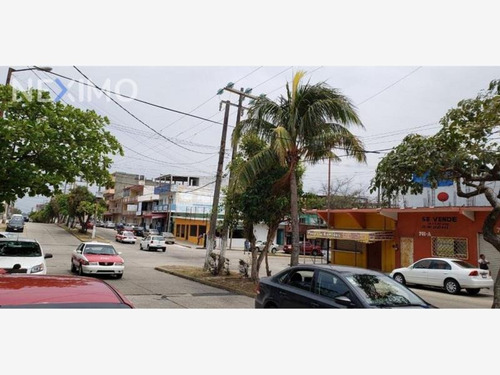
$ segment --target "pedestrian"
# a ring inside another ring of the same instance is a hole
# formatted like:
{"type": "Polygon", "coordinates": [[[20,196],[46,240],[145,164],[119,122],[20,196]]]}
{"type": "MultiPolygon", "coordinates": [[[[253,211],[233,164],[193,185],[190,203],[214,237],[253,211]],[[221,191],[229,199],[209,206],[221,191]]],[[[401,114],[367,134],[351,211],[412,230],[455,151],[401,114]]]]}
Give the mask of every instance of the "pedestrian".
{"type": "Polygon", "coordinates": [[[484,254],[480,254],[480,259],[478,261],[480,270],[481,269],[488,270],[489,268],[488,264],[491,263],[486,259],[484,254]]]}
{"type": "Polygon", "coordinates": [[[203,237],[203,234],[200,234],[197,238],[197,245],[201,244],[200,243],[200,241],[203,237]]]}
{"type": "Polygon", "coordinates": [[[244,253],[245,255],[247,251],[248,252],[250,253],[250,241],[247,239],[246,238],[244,245],[244,253]]]}

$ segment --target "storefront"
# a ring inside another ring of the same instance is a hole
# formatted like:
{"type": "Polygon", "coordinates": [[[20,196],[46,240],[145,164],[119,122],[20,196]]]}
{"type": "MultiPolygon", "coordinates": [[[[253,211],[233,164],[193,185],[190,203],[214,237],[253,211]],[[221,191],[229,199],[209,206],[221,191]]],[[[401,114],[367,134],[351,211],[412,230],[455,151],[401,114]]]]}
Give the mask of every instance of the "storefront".
{"type": "Polygon", "coordinates": [[[195,244],[203,245],[203,234],[208,233],[209,227],[209,221],[202,219],[188,218],[184,218],[174,217],[174,236],[179,240],[183,240],[188,241],[195,244]]]}

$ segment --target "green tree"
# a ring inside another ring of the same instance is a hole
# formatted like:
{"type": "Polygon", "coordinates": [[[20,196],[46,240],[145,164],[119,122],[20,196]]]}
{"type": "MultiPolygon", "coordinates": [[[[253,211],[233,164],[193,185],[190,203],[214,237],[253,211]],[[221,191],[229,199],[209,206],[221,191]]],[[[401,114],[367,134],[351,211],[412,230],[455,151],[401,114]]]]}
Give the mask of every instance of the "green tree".
{"type": "Polygon", "coordinates": [[[300,71],[294,75],[292,86],[286,85],[286,96],[282,96],[275,102],[265,97],[259,97],[248,111],[248,119],[240,122],[233,132],[233,143],[248,131],[254,132],[270,145],[251,159],[241,174],[242,183],[248,183],[261,171],[277,163],[286,168],[288,172],[274,187],[289,186],[290,192],[292,240],[291,266],[299,263],[299,221],[297,168],[301,161],[313,164],[325,159],[340,160],[332,149],[339,149],[361,162],[366,160],[362,142],[347,129],[351,125],[363,126],[352,103],[336,89],[329,86],[325,83],[311,84],[299,84],[305,73],[300,71]]]}
{"type": "MultiPolygon", "coordinates": [[[[399,194],[420,194],[423,190],[422,184],[415,181],[414,176],[425,177],[432,186],[437,187],[438,180],[449,179],[454,180],[458,196],[466,198],[480,195],[484,195],[492,207],[483,224],[483,237],[500,252],[500,236],[494,232],[494,228],[500,217],[500,189],[495,190],[491,182],[500,180],[500,149],[497,141],[500,128],[500,80],[491,81],[489,89],[479,93],[476,98],[461,101],[440,120],[441,130],[433,136],[426,137],[414,134],[408,136],[378,164],[375,177],[372,181],[371,190],[381,189],[384,198],[391,200],[399,194]],[[469,187],[470,192],[464,192],[463,186],[469,187]]],[[[493,308],[500,308],[500,273],[495,281],[493,308]]]]}
{"type": "Polygon", "coordinates": [[[102,214],[105,210],[104,203],[96,203],[96,197],[89,191],[87,187],[83,186],[78,186],[70,192],[67,199],[68,203],[68,212],[70,216],[77,218],[81,226],[81,231],[86,233],[87,229],[87,225],[90,220],[95,214],[96,204],[98,204],[97,208],[98,212],[102,214]]]}
{"type": "Polygon", "coordinates": [[[79,177],[91,184],[109,186],[113,183],[108,170],[112,162],[110,154],[123,154],[122,148],[114,136],[104,128],[110,121],[105,117],[99,116],[96,112],[88,110],[84,111],[75,107],[51,100],[48,93],[35,90],[24,92],[15,91],[11,86],[0,85],[0,119],[0,181],[0,201],[11,202],[26,195],[32,196],[39,195],[49,196],[59,192],[62,184],[66,182],[73,182],[79,177]]]}

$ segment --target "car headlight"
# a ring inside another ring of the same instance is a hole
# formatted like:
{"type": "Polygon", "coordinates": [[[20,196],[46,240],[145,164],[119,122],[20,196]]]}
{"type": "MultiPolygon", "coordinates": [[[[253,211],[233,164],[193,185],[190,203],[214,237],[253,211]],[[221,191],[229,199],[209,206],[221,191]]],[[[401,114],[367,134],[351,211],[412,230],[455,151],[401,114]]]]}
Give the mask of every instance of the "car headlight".
{"type": "Polygon", "coordinates": [[[99,262],[89,262],[89,266],[90,265],[94,266],[99,265],[99,262]]]}
{"type": "Polygon", "coordinates": [[[124,264],[124,262],[115,262],[114,265],[117,266],[123,266],[124,264]]]}
{"type": "Polygon", "coordinates": [[[36,273],[40,272],[44,270],[44,266],[43,263],[32,267],[30,271],[30,273],[36,273]]]}

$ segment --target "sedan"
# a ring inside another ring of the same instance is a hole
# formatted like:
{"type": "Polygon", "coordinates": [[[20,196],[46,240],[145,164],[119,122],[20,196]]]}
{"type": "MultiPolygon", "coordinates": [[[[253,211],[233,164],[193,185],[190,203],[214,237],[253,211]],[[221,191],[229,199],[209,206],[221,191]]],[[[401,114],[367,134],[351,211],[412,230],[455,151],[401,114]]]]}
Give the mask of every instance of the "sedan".
{"type": "Polygon", "coordinates": [[[115,275],[118,279],[122,278],[124,271],[124,260],[121,258],[112,245],[106,243],[92,242],[83,242],[73,251],[71,259],[71,272],[77,272],[81,276],[87,274],[115,275]]]}
{"type": "MultiPolygon", "coordinates": [[[[316,245],[314,245],[309,241],[305,241],[305,243],[301,241],[300,243],[299,241],[300,254],[302,255],[323,256],[323,253],[320,246],[316,245]]],[[[292,250],[292,246],[291,244],[287,244],[283,246],[283,251],[288,254],[291,254],[292,250]]]]}
{"type": "Polygon", "coordinates": [[[494,283],[489,270],[483,270],[462,260],[451,258],[426,258],[418,261],[407,267],[399,268],[392,271],[390,275],[392,277],[401,284],[410,284],[430,286],[444,288],[449,294],[458,294],[464,287],[470,295],[474,295],[478,294],[481,288],[492,288],[494,283]]]}
{"type": "Polygon", "coordinates": [[[51,275],[35,276],[13,275],[0,275],[0,308],[134,308],[133,304],[115,288],[102,280],[84,277],[64,275],[51,275]]]}
{"type": "Polygon", "coordinates": [[[419,308],[430,308],[434,307],[425,301],[403,285],[395,281],[383,273],[362,268],[331,265],[299,265],[290,267],[271,277],[263,278],[259,281],[255,303],[255,308],[406,308],[410,307],[419,308]]]}
{"type": "Polygon", "coordinates": [[[161,249],[164,253],[166,250],[166,241],[164,237],[162,236],[152,235],[154,236],[148,236],[140,241],[140,250],[148,250],[146,251],[161,249]]]}
{"type": "Polygon", "coordinates": [[[116,242],[129,243],[135,244],[136,242],[136,238],[133,232],[129,231],[123,231],[121,232],[116,234],[115,237],[116,242]]]}
{"type": "MultiPolygon", "coordinates": [[[[255,247],[258,252],[259,252],[263,250],[266,244],[266,242],[259,240],[257,242],[256,240],[255,247]]],[[[276,253],[278,249],[277,245],[276,245],[272,242],[267,250],[274,254],[276,253]]]]}
{"type": "Polygon", "coordinates": [[[19,238],[4,238],[0,239],[0,268],[6,273],[40,274],[46,274],[47,268],[45,259],[52,258],[52,254],[44,253],[42,247],[38,241],[31,239],[19,238]]]}

